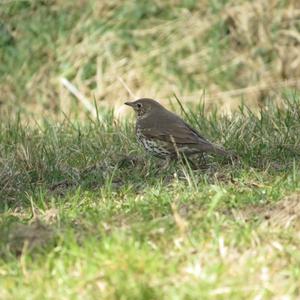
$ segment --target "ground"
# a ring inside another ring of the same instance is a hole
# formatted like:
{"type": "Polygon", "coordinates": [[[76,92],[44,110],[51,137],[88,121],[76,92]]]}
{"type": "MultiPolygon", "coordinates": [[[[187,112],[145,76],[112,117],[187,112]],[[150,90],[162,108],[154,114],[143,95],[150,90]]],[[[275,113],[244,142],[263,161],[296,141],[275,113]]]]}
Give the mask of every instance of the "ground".
{"type": "Polygon", "coordinates": [[[93,121],[80,124],[69,120],[62,124],[45,123],[41,128],[24,127],[19,120],[3,123],[1,129],[1,263],[0,272],[2,279],[0,297],[4,299],[190,299],[208,298],[229,299],[253,298],[260,299],[296,299],[299,295],[300,264],[299,245],[300,186],[299,161],[299,100],[294,99],[286,102],[286,109],[270,107],[257,116],[246,110],[235,114],[233,118],[214,114],[207,117],[200,108],[185,112],[192,117],[188,121],[212,140],[237,153],[241,159],[233,162],[225,161],[218,157],[206,157],[206,164],[194,170],[179,162],[171,163],[168,168],[161,168],[161,161],[146,154],[136,144],[132,121],[117,123],[108,114],[104,123],[93,121]]]}
{"type": "Polygon", "coordinates": [[[300,265],[300,148],[299,47],[299,1],[189,1],[108,1],[34,0],[30,1],[6,1],[0,4],[0,219],[0,299],[234,299],[299,299],[300,265]],[[134,118],[116,117],[123,109],[122,103],[136,95],[158,98],[211,141],[235,153],[240,159],[229,161],[217,156],[205,156],[205,163],[198,157],[193,158],[197,168],[174,161],[167,168],[161,160],[151,157],[138,146],[134,133],[134,118]],[[93,105],[92,111],[74,96],[63,82],[68,82],[93,105]]]}

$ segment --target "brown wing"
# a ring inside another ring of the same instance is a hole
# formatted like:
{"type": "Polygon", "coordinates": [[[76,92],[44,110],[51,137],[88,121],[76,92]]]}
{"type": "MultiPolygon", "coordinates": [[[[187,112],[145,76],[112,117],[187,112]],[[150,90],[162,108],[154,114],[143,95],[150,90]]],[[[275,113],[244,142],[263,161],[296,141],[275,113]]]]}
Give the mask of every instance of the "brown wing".
{"type": "Polygon", "coordinates": [[[208,141],[203,137],[194,129],[187,124],[180,118],[176,115],[169,112],[167,113],[169,114],[160,116],[160,118],[156,117],[157,122],[153,123],[153,118],[151,122],[144,121],[145,123],[141,126],[142,132],[146,137],[161,140],[165,142],[169,142],[171,147],[173,147],[174,141],[177,145],[181,144],[185,144],[192,148],[196,148],[200,151],[207,152],[211,152],[218,153],[222,155],[226,155],[225,151],[219,148],[208,141]]]}
{"type": "Polygon", "coordinates": [[[170,126],[165,126],[161,125],[160,127],[144,128],[143,127],[142,132],[146,137],[161,140],[165,142],[168,142],[173,145],[175,141],[176,144],[185,144],[191,147],[197,148],[201,151],[212,151],[214,147],[211,143],[201,136],[193,129],[183,122],[175,122],[170,126]]]}
{"type": "Polygon", "coordinates": [[[174,125],[171,129],[167,128],[146,128],[142,129],[142,133],[147,137],[166,141],[174,141],[179,144],[198,144],[198,143],[203,141],[203,143],[210,143],[204,139],[200,138],[198,135],[188,128],[189,127],[174,125]]]}

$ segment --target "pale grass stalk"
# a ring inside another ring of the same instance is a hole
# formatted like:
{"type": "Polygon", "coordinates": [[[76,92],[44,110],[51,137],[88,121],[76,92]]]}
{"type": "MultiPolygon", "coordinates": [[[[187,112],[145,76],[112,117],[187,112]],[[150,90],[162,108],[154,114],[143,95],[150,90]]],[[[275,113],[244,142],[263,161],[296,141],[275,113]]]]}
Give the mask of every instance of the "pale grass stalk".
{"type": "Polygon", "coordinates": [[[92,116],[92,117],[96,119],[97,117],[97,112],[93,105],[90,102],[73,84],[69,82],[66,78],[62,77],[60,80],[62,84],[70,93],[76,97],[76,98],[84,107],[92,116]]]}

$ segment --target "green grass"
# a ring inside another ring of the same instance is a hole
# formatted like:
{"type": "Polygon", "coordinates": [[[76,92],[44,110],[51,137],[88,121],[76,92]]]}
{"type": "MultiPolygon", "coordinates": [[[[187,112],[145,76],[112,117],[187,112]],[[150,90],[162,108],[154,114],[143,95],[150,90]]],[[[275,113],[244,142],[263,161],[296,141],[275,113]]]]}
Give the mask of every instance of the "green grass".
{"type": "Polygon", "coordinates": [[[0,140],[0,196],[1,200],[0,239],[0,299],[242,299],[288,297],[295,300],[299,297],[300,263],[299,241],[300,189],[299,157],[300,103],[298,97],[288,96],[283,109],[270,104],[256,116],[245,107],[231,117],[217,117],[216,112],[207,116],[202,105],[183,114],[191,124],[212,140],[236,152],[241,160],[232,164],[215,157],[207,157],[207,168],[192,171],[185,164],[173,163],[166,170],[160,167],[162,161],[148,156],[137,146],[131,121],[115,123],[110,112],[102,116],[106,122],[92,121],[81,123],[67,119],[59,125],[48,121],[38,126],[25,126],[21,119],[1,121],[0,140]]]}

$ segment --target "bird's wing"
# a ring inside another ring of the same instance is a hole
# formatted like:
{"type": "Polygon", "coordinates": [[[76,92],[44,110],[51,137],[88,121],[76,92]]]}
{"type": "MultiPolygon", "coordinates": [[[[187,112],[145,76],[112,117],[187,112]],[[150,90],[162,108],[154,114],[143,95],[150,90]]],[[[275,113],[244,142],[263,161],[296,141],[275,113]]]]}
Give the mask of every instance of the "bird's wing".
{"type": "Polygon", "coordinates": [[[198,149],[199,151],[216,153],[224,156],[228,155],[226,151],[208,141],[195,130],[191,127],[175,114],[169,112],[163,115],[161,111],[160,114],[156,115],[155,122],[151,119],[146,118],[141,120],[140,121],[139,127],[145,137],[156,139],[169,143],[170,148],[174,146],[174,143],[178,145],[183,144],[189,145],[191,148],[198,149]]]}
{"type": "Polygon", "coordinates": [[[162,124],[157,124],[156,126],[146,127],[141,132],[147,137],[157,139],[174,143],[179,144],[194,144],[213,145],[203,137],[195,130],[183,121],[181,119],[177,119],[176,122],[172,122],[172,118],[167,124],[165,119],[162,124]]]}

